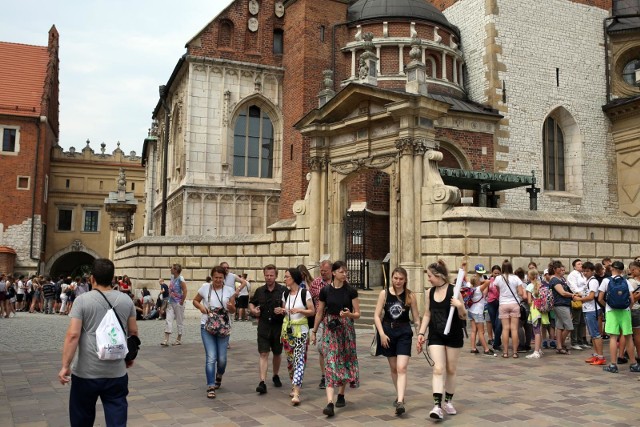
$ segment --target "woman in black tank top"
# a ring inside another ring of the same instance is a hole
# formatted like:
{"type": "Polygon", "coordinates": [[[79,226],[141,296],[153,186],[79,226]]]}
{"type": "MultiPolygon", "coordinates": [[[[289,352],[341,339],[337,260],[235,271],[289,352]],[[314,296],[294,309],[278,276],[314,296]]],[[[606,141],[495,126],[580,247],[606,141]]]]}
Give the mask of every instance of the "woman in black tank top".
{"type": "Polygon", "coordinates": [[[433,287],[428,290],[425,300],[425,311],[418,336],[417,351],[422,351],[423,344],[428,341],[429,351],[434,361],[432,380],[434,407],[430,413],[430,417],[437,420],[443,419],[444,412],[450,415],[455,415],[456,411],[451,402],[455,389],[456,372],[458,360],[463,343],[463,327],[467,314],[462,297],[453,298],[454,286],[448,283],[448,271],[444,262],[438,259],[438,263],[430,264],[427,269],[429,281],[433,287]],[[455,307],[457,312],[453,316],[451,328],[446,336],[444,332],[451,307],[455,307]],[[428,340],[424,338],[428,327],[428,340]],[[443,403],[443,393],[445,398],[443,403]]]}
{"type": "Polygon", "coordinates": [[[396,416],[405,413],[404,398],[407,382],[407,369],[411,351],[413,332],[411,327],[410,312],[417,328],[419,329],[419,318],[416,295],[407,288],[407,271],[401,267],[397,267],[391,274],[392,286],[380,292],[374,316],[374,320],[378,334],[378,345],[376,355],[383,355],[388,358],[391,375],[397,394],[395,409],[396,416]]]}

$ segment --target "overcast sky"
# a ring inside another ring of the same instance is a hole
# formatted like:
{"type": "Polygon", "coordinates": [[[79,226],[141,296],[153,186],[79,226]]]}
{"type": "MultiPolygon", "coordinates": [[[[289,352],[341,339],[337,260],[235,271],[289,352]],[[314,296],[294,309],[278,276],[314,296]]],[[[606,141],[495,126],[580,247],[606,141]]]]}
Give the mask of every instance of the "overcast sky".
{"type": "Polygon", "coordinates": [[[230,0],[60,0],[22,0],[18,1],[2,1],[0,41],[47,46],[49,28],[55,24],[60,34],[60,145],[66,149],[73,146],[77,149],[83,148],[87,138],[91,140],[91,147],[98,153],[102,142],[107,144],[107,152],[114,151],[119,140],[126,154],[133,150],[141,154],[143,141],[151,124],[151,114],[158,100],[158,86],[167,82],[178,60],[186,51],[185,44],[190,39],[232,1],[230,0]]]}

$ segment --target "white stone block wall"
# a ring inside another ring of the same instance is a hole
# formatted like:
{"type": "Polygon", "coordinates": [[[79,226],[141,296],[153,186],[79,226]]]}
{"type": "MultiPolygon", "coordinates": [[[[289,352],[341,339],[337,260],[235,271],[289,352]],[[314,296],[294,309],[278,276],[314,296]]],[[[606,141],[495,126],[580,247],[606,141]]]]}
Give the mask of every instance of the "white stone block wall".
{"type": "MultiPolygon", "coordinates": [[[[543,187],[542,129],[545,118],[559,106],[568,111],[576,122],[579,133],[570,152],[565,153],[568,193],[540,193],[538,204],[539,210],[584,213],[613,213],[617,211],[617,198],[613,190],[616,185],[615,160],[608,120],[601,110],[606,95],[602,23],[608,12],[601,9],[564,0],[547,0],[539,3],[526,0],[498,0],[497,15],[486,15],[485,0],[461,0],[444,12],[447,18],[460,28],[467,69],[468,92],[471,99],[484,103],[489,102],[486,92],[488,68],[482,57],[486,54],[487,24],[494,24],[497,33],[495,42],[502,50],[496,61],[507,71],[498,71],[498,79],[506,85],[506,104],[498,103],[495,108],[507,107],[502,112],[505,116],[497,141],[498,145],[508,147],[507,153],[496,149],[496,160],[507,162],[508,166],[504,172],[528,175],[535,170],[539,186],[543,187]],[[556,83],[556,68],[559,68],[559,87],[556,83]]],[[[523,189],[506,191],[502,207],[514,209],[528,209],[528,195],[523,189]]],[[[496,92],[501,95],[501,90],[496,86],[496,92]]]]}
{"type": "MultiPolygon", "coordinates": [[[[5,227],[0,223],[0,245],[7,246],[16,251],[16,258],[13,272],[1,272],[4,273],[36,274],[39,266],[39,261],[31,259],[31,246],[30,242],[31,234],[31,218],[27,218],[22,223],[5,227]]],[[[35,257],[39,257],[42,240],[42,223],[40,215],[36,215],[35,220],[33,236],[33,253],[35,257]]]]}
{"type": "Polygon", "coordinates": [[[487,268],[493,265],[501,265],[505,259],[510,259],[515,269],[521,267],[526,268],[530,261],[535,261],[541,271],[553,260],[560,260],[568,269],[574,259],[580,258],[584,261],[599,262],[605,257],[622,260],[626,265],[640,254],[640,224],[632,218],[618,216],[553,213],[463,207],[451,209],[444,214],[442,221],[422,222],[422,264],[427,265],[440,258],[446,262],[450,270],[456,270],[465,259],[470,267],[481,262],[487,268]]]}

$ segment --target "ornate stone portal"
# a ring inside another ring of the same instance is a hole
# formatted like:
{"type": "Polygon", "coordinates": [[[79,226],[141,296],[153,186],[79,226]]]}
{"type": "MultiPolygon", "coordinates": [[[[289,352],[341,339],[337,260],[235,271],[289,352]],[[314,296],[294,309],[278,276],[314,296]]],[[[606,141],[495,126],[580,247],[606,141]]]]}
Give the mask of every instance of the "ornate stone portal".
{"type": "Polygon", "coordinates": [[[443,115],[449,106],[420,95],[382,91],[377,88],[363,85],[350,85],[319,109],[307,115],[296,125],[302,134],[312,138],[310,150],[310,185],[305,200],[297,203],[297,224],[309,224],[309,258],[316,263],[322,254],[329,254],[331,259],[343,259],[345,251],[344,217],[349,208],[349,183],[365,170],[376,170],[389,175],[389,246],[392,264],[406,268],[411,289],[421,294],[424,284],[422,269],[421,222],[439,216],[460,199],[460,192],[456,187],[445,186],[438,172],[437,164],[442,157],[435,139],[433,120],[443,115]],[[361,112],[354,118],[346,118],[353,110],[361,112]]]}
{"type": "Polygon", "coordinates": [[[132,216],[136,211],[138,203],[132,192],[126,192],[126,177],[124,169],[120,168],[117,191],[115,192],[110,192],[104,203],[106,211],[110,216],[110,223],[111,235],[109,253],[109,257],[113,258],[116,248],[130,241],[130,233],[132,230],[132,216]]]}

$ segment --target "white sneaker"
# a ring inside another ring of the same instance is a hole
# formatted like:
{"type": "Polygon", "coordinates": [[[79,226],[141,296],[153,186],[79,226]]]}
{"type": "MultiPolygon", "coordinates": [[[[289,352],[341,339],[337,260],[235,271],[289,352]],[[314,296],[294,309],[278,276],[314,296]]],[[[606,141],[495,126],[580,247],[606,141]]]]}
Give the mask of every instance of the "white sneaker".
{"type": "Polygon", "coordinates": [[[572,344],[571,349],[576,350],[583,350],[583,348],[579,345],[575,344],[577,345],[573,345],[572,344]]]}
{"type": "Polygon", "coordinates": [[[443,418],[443,412],[442,408],[436,405],[432,410],[429,415],[432,419],[442,420],[443,418]]]}
{"type": "Polygon", "coordinates": [[[451,402],[445,402],[443,408],[444,406],[444,411],[449,415],[456,415],[457,413],[456,409],[454,407],[451,402]]]}
{"type": "Polygon", "coordinates": [[[530,359],[539,359],[541,356],[539,352],[535,352],[535,350],[532,354],[525,356],[525,358],[530,359]]]}

